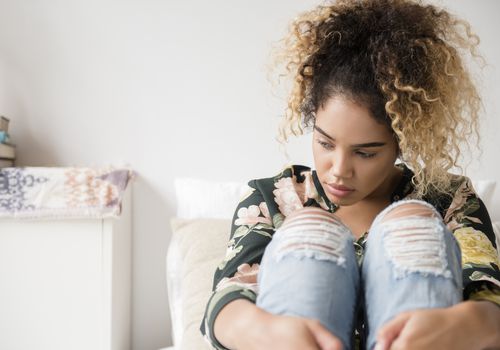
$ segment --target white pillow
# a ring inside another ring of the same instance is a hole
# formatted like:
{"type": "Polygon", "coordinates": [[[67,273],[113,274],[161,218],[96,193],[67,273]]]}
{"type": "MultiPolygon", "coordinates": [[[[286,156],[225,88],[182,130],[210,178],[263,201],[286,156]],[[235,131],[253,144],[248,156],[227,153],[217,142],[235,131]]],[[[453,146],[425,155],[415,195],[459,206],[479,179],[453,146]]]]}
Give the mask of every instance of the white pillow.
{"type": "Polygon", "coordinates": [[[231,219],[238,204],[243,195],[249,190],[249,186],[245,183],[231,182],[216,182],[198,179],[186,178],[179,178],[174,181],[177,203],[177,218],[189,219],[200,218],[208,218],[231,219]]]}
{"type": "Polygon", "coordinates": [[[495,190],[496,184],[496,180],[472,180],[472,184],[474,189],[476,193],[481,199],[484,203],[487,209],[491,208],[493,204],[492,201],[495,190]]]}
{"type": "MultiPolygon", "coordinates": [[[[231,218],[237,205],[244,194],[248,191],[249,187],[246,183],[232,182],[218,182],[189,178],[177,178],[174,183],[176,193],[177,205],[177,213],[176,217],[185,219],[202,218],[218,218],[222,219],[231,218]]],[[[473,187],[488,209],[492,208],[492,200],[496,184],[495,180],[472,180],[473,187]]]]}

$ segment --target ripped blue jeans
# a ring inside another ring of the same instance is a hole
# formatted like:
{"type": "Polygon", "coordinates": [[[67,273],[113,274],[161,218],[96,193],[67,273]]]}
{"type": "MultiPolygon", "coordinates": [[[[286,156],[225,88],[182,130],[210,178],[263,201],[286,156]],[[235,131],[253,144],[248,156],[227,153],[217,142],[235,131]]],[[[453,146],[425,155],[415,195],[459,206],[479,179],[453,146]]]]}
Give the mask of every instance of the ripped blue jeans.
{"type": "Polygon", "coordinates": [[[289,216],[277,231],[266,248],[260,267],[258,278],[259,292],[256,305],[272,314],[297,316],[319,320],[323,325],[342,341],[345,350],[353,349],[353,336],[359,302],[363,304],[362,320],[366,328],[365,347],[371,350],[375,346],[377,332],[383,325],[401,312],[425,308],[450,307],[462,300],[462,277],[460,248],[452,233],[446,227],[439,213],[428,203],[418,200],[404,200],[393,203],[377,215],[370,228],[362,264],[358,263],[354,247],[354,237],[348,227],[337,217],[318,208],[305,208],[289,216]]]}

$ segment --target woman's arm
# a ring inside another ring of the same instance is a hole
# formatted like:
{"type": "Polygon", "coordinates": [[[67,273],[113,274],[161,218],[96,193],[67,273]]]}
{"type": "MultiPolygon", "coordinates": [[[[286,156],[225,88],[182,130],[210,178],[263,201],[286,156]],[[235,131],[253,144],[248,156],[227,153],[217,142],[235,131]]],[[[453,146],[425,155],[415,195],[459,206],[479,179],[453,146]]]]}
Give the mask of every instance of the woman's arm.
{"type": "Polygon", "coordinates": [[[437,349],[472,350],[500,350],[500,307],[490,301],[465,301],[447,308],[417,310],[401,313],[382,327],[377,336],[377,345],[376,350],[414,350],[437,349]]]}
{"type": "Polygon", "coordinates": [[[487,208],[482,201],[476,194],[468,177],[459,177],[460,180],[456,182],[457,186],[453,199],[444,216],[445,223],[452,232],[459,244],[461,249],[464,295],[464,300],[486,300],[500,305],[500,262],[496,245],[496,238],[487,208]]]}
{"type": "Polygon", "coordinates": [[[472,316],[476,321],[478,327],[477,333],[478,339],[484,339],[484,345],[481,349],[500,349],[500,307],[492,302],[486,301],[467,301],[462,303],[464,306],[465,312],[468,308],[472,316]],[[484,336],[480,336],[482,332],[484,336]]]}
{"type": "MultiPolygon", "coordinates": [[[[256,302],[257,282],[257,277],[260,261],[267,245],[270,241],[274,230],[273,224],[268,212],[266,203],[260,191],[255,187],[255,180],[249,183],[251,188],[247,196],[241,200],[236,209],[233,217],[230,236],[227,245],[226,254],[214,273],[212,294],[208,301],[200,329],[206,340],[216,349],[228,349],[223,344],[219,344],[214,332],[214,323],[220,312],[235,301],[245,301],[252,304],[256,302]]],[[[230,322],[229,327],[235,326],[230,322]]],[[[239,335],[245,337],[245,333],[239,335]]],[[[245,312],[241,314],[246,316],[245,312]]]]}
{"type": "Polygon", "coordinates": [[[273,315],[259,308],[247,300],[234,300],[225,306],[217,315],[214,326],[214,334],[220,344],[227,348],[241,350],[245,349],[254,350],[268,349],[281,350],[342,350],[342,342],[328,331],[319,321],[293,316],[273,315]]]}
{"type": "Polygon", "coordinates": [[[241,337],[242,334],[247,334],[253,330],[255,330],[257,325],[261,324],[265,316],[265,312],[250,301],[243,299],[237,299],[224,306],[216,317],[214,325],[214,333],[217,340],[225,347],[229,349],[239,349],[238,341],[241,337]]]}

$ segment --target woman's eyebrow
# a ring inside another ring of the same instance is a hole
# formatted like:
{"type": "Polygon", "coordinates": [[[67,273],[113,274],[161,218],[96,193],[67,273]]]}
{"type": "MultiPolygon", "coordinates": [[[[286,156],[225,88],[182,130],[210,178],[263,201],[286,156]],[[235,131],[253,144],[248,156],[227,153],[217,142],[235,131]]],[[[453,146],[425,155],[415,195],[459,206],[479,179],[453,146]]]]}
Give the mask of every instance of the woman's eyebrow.
{"type": "MultiPolygon", "coordinates": [[[[384,142],[368,142],[370,143],[355,144],[351,146],[356,148],[359,147],[363,148],[370,147],[378,147],[386,145],[386,143],[384,142]]],[[[335,139],[329,135],[324,131],[320,128],[315,125],[314,126],[313,128],[321,134],[326,137],[333,141],[335,141],[335,139]]]]}
{"type": "Polygon", "coordinates": [[[327,133],[320,128],[315,125],[314,126],[313,128],[321,134],[326,137],[333,141],[335,141],[335,139],[327,134],[327,133]]]}

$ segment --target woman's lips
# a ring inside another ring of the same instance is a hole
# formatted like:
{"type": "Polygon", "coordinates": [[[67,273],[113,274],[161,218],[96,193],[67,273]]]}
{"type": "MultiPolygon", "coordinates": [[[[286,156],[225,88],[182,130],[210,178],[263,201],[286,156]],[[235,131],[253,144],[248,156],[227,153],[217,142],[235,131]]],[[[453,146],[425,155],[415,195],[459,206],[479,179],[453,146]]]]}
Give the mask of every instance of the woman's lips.
{"type": "Polygon", "coordinates": [[[355,190],[342,185],[335,184],[331,183],[333,184],[326,184],[326,188],[328,192],[337,197],[344,197],[348,195],[355,190]]]}

